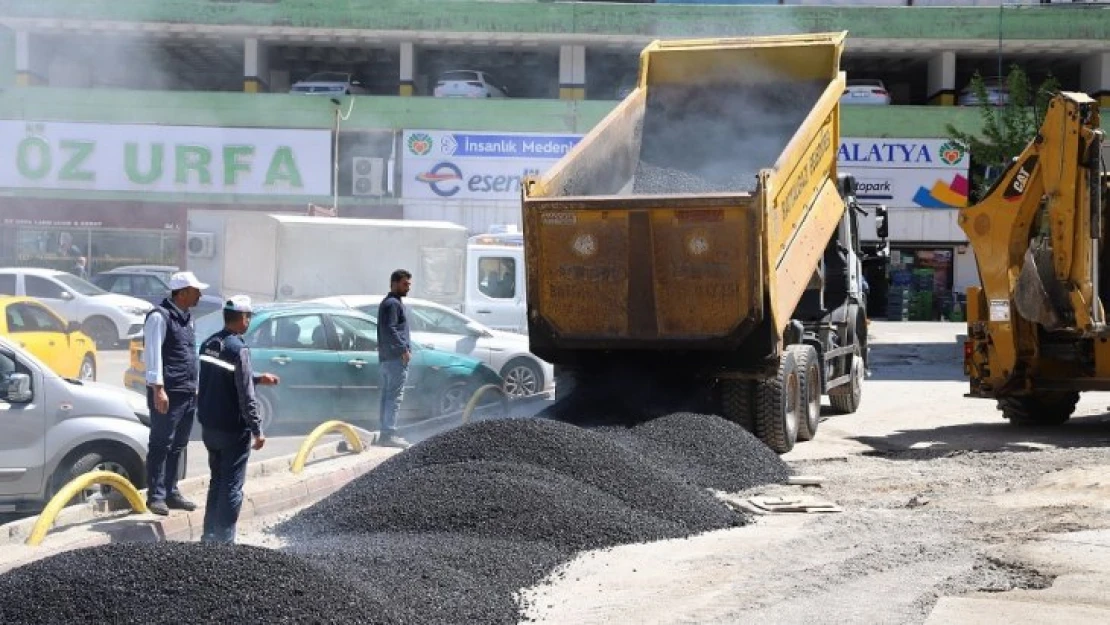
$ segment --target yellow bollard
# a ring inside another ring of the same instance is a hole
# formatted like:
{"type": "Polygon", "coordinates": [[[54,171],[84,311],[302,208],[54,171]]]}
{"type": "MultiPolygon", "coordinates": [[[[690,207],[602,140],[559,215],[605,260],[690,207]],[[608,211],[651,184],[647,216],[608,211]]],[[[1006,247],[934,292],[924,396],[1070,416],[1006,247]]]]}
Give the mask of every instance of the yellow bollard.
{"type": "Polygon", "coordinates": [[[42,542],[58,515],[75,496],[82,490],[95,483],[103,483],[115,487],[124,495],[134,512],[142,514],[148,511],[144,499],[134,485],[122,475],[108,471],[93,471],[76,477],[64,486],[54,495],[40,514],[26,542],[30,546],[38,546],[42,542]]]}
{"type": "Polygon", "coordinates": [[[497,391],[501,396],[501,402],[503,406],[507,408],[507,404],[508,398],[507,394],[502,387],[492,384],[488,384],[477,389],[468,402],[463,412],[461,423],[464,424],[468,423],[471,416],[477,405],[479,398],[486,392],[492,390],[497,391]]]}
{"type": "Polygon", "coordinates": [[[361,453],[364,449],[363,442],[353,427],[348,423],[336,420],[332,420],[321,424],[310,433],[302,444],[291,466],[291,473],[298,474],[303,471],[308,456],[318,440],[323,436],[333,431],[339,431],[344,436],[354,453],[361,453]]]}

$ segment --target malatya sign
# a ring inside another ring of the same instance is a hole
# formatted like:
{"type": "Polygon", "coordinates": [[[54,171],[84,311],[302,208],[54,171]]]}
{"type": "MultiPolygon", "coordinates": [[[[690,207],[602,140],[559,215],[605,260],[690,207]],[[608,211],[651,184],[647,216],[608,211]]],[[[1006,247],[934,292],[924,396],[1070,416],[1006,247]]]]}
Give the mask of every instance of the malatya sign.
{"type": "Polygon", "coordinates": [[[331,133],[326,130],[301,130],[15,121],[0,120],[0,187],[19,189],[74,189],[94,191],[126,191],[156,193],[206,193],[268,195],[329,195],[331,191],[331,133]]]}

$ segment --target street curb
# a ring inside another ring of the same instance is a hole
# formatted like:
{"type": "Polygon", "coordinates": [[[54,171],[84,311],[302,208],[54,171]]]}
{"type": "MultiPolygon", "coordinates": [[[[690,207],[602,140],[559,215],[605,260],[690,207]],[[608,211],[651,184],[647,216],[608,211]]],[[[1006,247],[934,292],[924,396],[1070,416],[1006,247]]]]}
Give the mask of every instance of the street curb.
{"type": "MultiPolygon", "coordinates": [[[[294,475],[289,471],[296,454],[271,459],[249,465],[240,518],[241,522],[279,512],[321,499],[355,478],[371,470],[398,450],[391,450],[390,455],[383,455],[383,448],[373,448],[377,453],[352,454],[346,450],[345,440],[317,447],[309,454],[304,474],[294,475]],[[363,458],[340,466],[330,467],[319,462],[335,458],[363,458]],[[285,482],[275,485],[274,480],[285,478],[285,482]]],[[[197,510],[189,513],[174,511],[167,517],[132,514],[126,507],[114,510],[102,510],[91,504],[79,504],[65,508],[57,517],[44,543],[50,543],[51,536],[82,525],[95,525],[98,536],[81,542],[80,547],[111,542],[199,539],[202,530],[204,509],[209,477],[199,476],[179,482],[182,492],[198,504],[197,510]]],[[[0,526],[0,545],[24,545],[38,519],[38,515],[0,526]]],[[[63,551],[77,547],[67,544],[63,551]]],[[[35,551],[46,553],[47,549],[41,548],[35,551]]]]}

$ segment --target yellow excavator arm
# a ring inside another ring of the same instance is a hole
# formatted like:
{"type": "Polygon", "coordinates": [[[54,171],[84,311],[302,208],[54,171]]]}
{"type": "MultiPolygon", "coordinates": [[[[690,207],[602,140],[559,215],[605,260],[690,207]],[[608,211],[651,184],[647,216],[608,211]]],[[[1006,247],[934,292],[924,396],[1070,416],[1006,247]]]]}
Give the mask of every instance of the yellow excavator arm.
{"type": "Polygon", "coordinates": [[[968,338],[965,347],[965,366],[974,396],[997,398],[1061,390],[1070,391],[1110,387],[1110,347],[1102,347],[1107,340],[1103,306],[1099,296],[1109,256],[1102,247],[1106,207],[1103,194],[1100,117],[1098,103],[1084,93],[1062,92],[1052,97],[1039,132],[979,202],[960,211],[959,222],[974,251],[982,285],[968,290],[968,338]]]}

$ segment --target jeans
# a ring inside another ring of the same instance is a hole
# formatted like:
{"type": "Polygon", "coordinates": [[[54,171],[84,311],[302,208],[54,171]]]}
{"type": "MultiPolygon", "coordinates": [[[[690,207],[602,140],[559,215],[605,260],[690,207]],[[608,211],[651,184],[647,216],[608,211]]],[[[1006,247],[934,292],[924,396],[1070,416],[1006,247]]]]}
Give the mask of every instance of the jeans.
{"type": "Polygon", "coordinates": [[[399,359],[380,361],[381,386],[379,414],[381,437],[388,438],[396,436],[396,418],[403,400],[404,388],[407,378],[408,366],[399,359]]]}
{"type": "Polygon", "coordinates": [[[155,409],[153,400],[154,390],[148,386],[147,393],[147,402],[151,419],[146,467],[147,468],[148,502],[165,501],[167,497],[176,498],[181,496],[177,484],[181,471],[181,457],[189,442],[197,407],[196,393],[168,391],[169,406],[167,414],[160,413],[155,409]]]}
{"type": "Polygon", "coordinates": [[[243,492],[252,440],[251,434],[246,431],[239,433],[204,429],[202,435],[208,454],[208,461],[211,474],[203,524],[202,542],[218,542],[231,543],[235,541],[236,527],[243,499],[243,492]]]}

